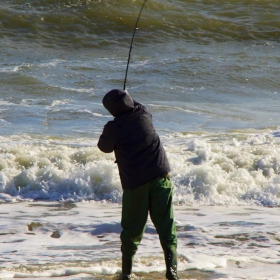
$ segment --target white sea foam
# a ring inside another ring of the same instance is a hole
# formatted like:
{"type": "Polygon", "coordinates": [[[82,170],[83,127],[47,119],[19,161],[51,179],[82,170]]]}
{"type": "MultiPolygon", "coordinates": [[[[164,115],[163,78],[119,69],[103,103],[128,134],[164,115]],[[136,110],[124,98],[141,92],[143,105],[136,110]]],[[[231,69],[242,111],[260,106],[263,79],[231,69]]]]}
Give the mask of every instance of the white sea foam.
{"type": "MultiPolygon", "coordinates": [[[[192,205],[241,205],[252,204],[268,206],[280,206],[280,151],[279,138],[272,133],[260,133],[256,134],[239,132],[225,135],[197,134],[175,134],[162,137],[172,169],[171,175],[175,187],[174,194],[174,203],[192,205]]],[[[89,139],[56,140],[36,139],[21,135],[21,137],[10,139],[6,137],[1,137],[0,169],[1,193],[22,199],[35,199],[72,200],[76,201],[109,199],[116,202],[121,202],[121,187],[117,167],[114,161],[114,154],[103,154],[96,146],[96,142],[89,139]]]]}
{"type": "Polygon", "coordinates": [[[0,98],[0,106],[12,106],[16,104],[13,103],[8,101],[2,100],[0,98]]]}
{"type": "Polygon", "coordinates": [[[176,111],[176,112],[180,111],[189,113],[199,115],[201,115],[201,112],[198,110],[194,110],[186,109],[174,106],[166,105],[149,104],[147,105],[153,108],[155,108],[155,110],[163,110],[164,112],[169,111],[176,111]]]}
{"type": "MultiPolygon", "coordinates": [[[[119,237],[121,230],[120,220],[121,214],[121,205],[103,201],[97,202],[93,201],[80,203],[36,202],[27,202],[0,204],[1,217],[0,224],[0,252],[4,266],[0,267],[0,279],[19,278],[35,278],[46,279],[59,276],[63,279],[80,279],[84,277],[114,275],[121,272],[121,258],[119,237]]],[[[199,208],[183,206],[175,206],[174,211],[177,222],[178,244],[178,269],[182,280],[192,271],[204,273],[199,279],[208,279],[212,275],[211,279],[277,279],[279,273],[278,268],[280,261],[278,253],[279,233],[279,209],[256,206],[248,207],[233,206],[229,207],[217,206],[204,206],[199,208]]],[[[148,220],[147,228],[134,260],[133,273],[145,275],[157,272],[163,277],[165,270],[163,255],[156,232],[150,220],[148,220]]]]}
{"type": "Polygon", "coordinates": [[[12,73],[19,72],[21,70],[27,69],[32,67],[34,65],[32,65],[28,63],[23,63],[21,64],[16,66],[2,67],[0,68],[0,72],[7,73],[9,73],[14,72],[12,73]]]}
{"type": "Polygon", "coordinates": [[[61,106],[66,104],[70,103],[70,100],[65,99],[63,100],[54,100],[51,105],[51,107],[61,106]]]}
{"type": "Polygon", "coordinates": [[[18,72],[20,68],[19,66],[14,66],[16,67],[4,67],[0,69],[0,72],[7,73],[14,72],[18,72]]]}
{"type": "Polygon", "coordinates": [[[105,115],[93,112],[87,109],[82,109],[84,110],[77,110],[77,113],[85,113],[98,117],[108,118],[112,118],[112,116],[110,115],[105,115]]]}
{"type": "Polygon", "coordinates": [[[40,62],[39,66],[45,68],[51,67],[55,67],[60,63],[66,62],[64,61],[66,60],[59,59],[55,59],[47,62],[41,63],[40,62]]]}
{"type": "Polygon", "coordinates": [[[93,113],[94,116],[98,117],[111,118],[113,117],[110,115],[104,115],[97,113],[93,113]]]}
{"type": "Polygon", "coordinates": [[[61,86],[60,88],[68,91],[73,91],[81,93],[92,93],[93,91],[93,89],[77,88],[73,88],[65,87],[61,86]]]}
{"type": "Polygon", "coordinates": [[[9,122],[8,122],[4,119],[0,119],[0,123],[1,122],[5,124],[9,124],[9,122]]]}

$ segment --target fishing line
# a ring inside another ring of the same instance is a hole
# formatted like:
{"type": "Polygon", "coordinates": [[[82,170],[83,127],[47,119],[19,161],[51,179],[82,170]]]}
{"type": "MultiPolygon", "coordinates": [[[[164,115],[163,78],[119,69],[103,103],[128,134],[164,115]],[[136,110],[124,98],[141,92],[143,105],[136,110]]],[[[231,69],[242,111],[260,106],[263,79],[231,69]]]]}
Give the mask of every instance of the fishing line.
{"type": "Polygon", "coordinates": [[[145,1],[143,3],[140,11],[135,25],[133,34],[131,42],[130,47],[128,58],[126,70],[125,77],[124,81],[123,90],[125,90],[127,77],[128,71],[131,55],[133,43],[136,31],[137,29],[138,31],[138,23],[141,16],[142,11],[146,2],[147,2],[147,0],[143,0],[145,1]]]}

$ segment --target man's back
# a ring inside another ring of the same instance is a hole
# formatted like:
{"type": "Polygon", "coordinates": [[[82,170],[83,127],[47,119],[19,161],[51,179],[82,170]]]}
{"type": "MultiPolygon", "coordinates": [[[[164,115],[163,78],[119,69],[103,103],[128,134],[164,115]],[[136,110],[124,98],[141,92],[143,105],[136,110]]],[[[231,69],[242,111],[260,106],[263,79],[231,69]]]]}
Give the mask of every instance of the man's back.
{"type": "MultiPolygon", "coordinates": [[[[98,147],[105,152],[111,152],[114,150],[119,171],[123,189],[130,189],[146,183],[151,180],[170,171],[170,167],[164,150],[161,144],[159,137],[155,131],[152,121],[152,116],[143,105],[132,100],[133,108],[129,102],[128,110],[124,110],[125,106],[123,106],[126,98],[130,98],[130,96],[124,96],[121,108],[125,111],[119,115],[115,109],[117,108],[113,106],[115,95],[110,99],[108,99],[103,102],[105,107],[113,108],[115,116],[117,114],[114,120],[107,123],[104,128],[103,132],[98,143],[98,147]],[[106,104],[110,102],[110,105],[106,104]]],[[[121,101],[117,98],[119,105],[121,101]]]]}

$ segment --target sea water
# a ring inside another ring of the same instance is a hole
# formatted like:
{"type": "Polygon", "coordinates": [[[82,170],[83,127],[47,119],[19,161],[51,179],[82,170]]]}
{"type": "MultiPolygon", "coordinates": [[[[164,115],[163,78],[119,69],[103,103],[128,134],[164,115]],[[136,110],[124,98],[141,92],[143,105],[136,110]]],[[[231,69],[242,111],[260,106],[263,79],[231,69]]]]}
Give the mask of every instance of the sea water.
{"type": "MultiPolygon", "coordinates": [[[[175,1],[147,1],[140,19],[133,46],[126,87],[134,99],[144,104],[152,113],[155,127],[165,147],[172,169],[171,175],[174,186],[174,202],[178,239],[179,271],[183,279],[280,279],[279,227],[280,183],[279,71],[280,27],[278,1],[229,0],[175,1]]],[[[96,146],[104,125],[112,118],[102,105],[102,99],[105,93],[113,88],[122,88],[131,38],[142,1],[102,1],[76,0],[14,1],[2,0],[0,10],[0,237],[1,246],[0,279],[18,278],[113,279],[120,271],[120,223],[122,192],[114,155],[101,153],[96,146]]],[[[164,279],[164,262],[157,235],[152,223],[148,220],[148,226],[134,263],[135,274],[146,279],[164,279]]]]}

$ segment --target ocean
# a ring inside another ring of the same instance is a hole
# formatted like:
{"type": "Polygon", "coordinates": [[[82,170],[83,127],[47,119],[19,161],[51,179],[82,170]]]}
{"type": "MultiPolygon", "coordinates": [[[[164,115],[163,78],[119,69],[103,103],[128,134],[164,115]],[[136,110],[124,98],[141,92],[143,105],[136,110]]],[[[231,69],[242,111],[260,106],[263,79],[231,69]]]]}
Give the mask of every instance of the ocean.
{"type": "MultiPolygon", "coordinates": [[[[127,79],[126,88],[134,99],[144,104],[152,112],[154,124],[166,150],[172,169],[171,175],[174,186],[173,198],[178,236],[179,273],[183,279],[248,279],[253,280],[280,279],[280,223],[278,218],[280,202],[280,125],[279,121],[280,17],[280,3],[276,0],[149,0],[145,4],[135,35],[127,79]]],[[[122,192],[114,155],[101,153],[96,145],[104,125],[112,118],[102,105],[102,98],[110,89],[123,87],[130,45],[136,21],[143,2],[138,0],[29,0],[2,0],[0,7],[0,255],[0,279],[18,278],[61,279],[113,279],[120,271],[120,223],[122,192]]],[[[164,279],[163,256],[153,224],[149,220],[146,233],[137,253],[134,265],[134,273],[143,279],[164,279]]]]}

